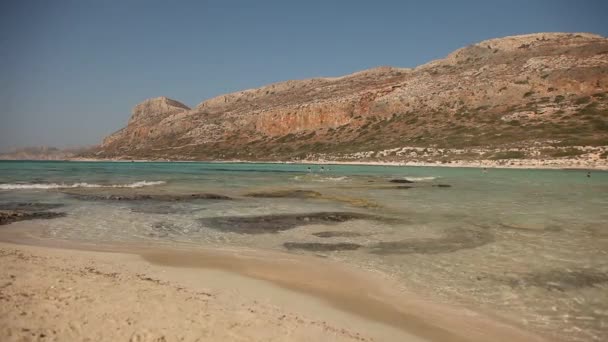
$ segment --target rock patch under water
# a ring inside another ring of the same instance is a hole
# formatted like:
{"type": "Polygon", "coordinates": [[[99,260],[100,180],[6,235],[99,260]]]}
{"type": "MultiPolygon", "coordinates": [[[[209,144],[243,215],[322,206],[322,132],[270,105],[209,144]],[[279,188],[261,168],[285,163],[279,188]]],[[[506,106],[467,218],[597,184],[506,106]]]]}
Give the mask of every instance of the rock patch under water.
{"type": "Polygon", "coordinates": [[[308,190],[303,190],[297,189],[299,190],[282,190],[262,192],[255,192],[244,194],[248,197],[265,198],[317,198],[322,197],[322,194],[316,191],[308,190]]]}
{"type": "Polygon", "coordinates": [[[312,233],[314,236],[322,238],[343,237],[359,237],[363,235],[363,234],[355,232],[345,231],[322,231],[324,232],[320,232],[312,233]]]}
{"type": "Polygon", "coordinates": [[[413,183],[415,182],[405,179],[392,179],[390,180],[389,181],[389,182],[394,183],[413,183]]]}
{"type": "Polygon", "coordinates": [[[381,242],[371,246],[371,253],[380,255],[403,254],[432,254],[449,253],[464,249],[469,249],[479,247],[494,241],[494,237],[490,232],[486,231],[463,229],[452,229],[447,231],[443,237],[435,238],[407,239],[407,240],[388,242],[381,242]]]}
{"type": "Polygon", "coordinates": [[[211,200],[232,200],[232,198],[227,196],[217,194],[209,193],[179,194],[174,195],[170,194],[94,194],[72,193],[67,193],[67,194],[80,200],[95,201],[99,200],[118,201],[139,201],[143,200],[162,201],[170,202],[171,201],[184,201],[204,199],[211,200]]]}
{"type": "Polygon", "coordinates": [[[0,210],[11,211],[26,211],[31,212],[44,211],[65,206],[61,203],[47,203],[25,202],[9,202],[7,203],[0,203],[0,210]]]}
{"type": "Polygon", "coordinates": [[[0,225],[4,225],[19,221],[39,219],[49,219],[61,217],[65,217],[67,215],[62,212],[33,212],[15,211],[0,211],[0,225]]]}
{"type": "Polygon", "coordinates": [[[253,234],[276,233],[294,228],[300,226],[315,224],[336,224],[353,220],[386,220],[384,218],[377,216],[359,213],[349,212],[316,212],[314,213],[286,214],[279,214],[255,216],[231,216],[203,218],[199,220],[204,226],[221,231],[238,233],[243,234],[253,234]]]}
{"type": "Polygon", "coordinates": [[[356,250],[364,246],[358,244],[352,243],[326,243],[304,242],[286,242],[282,245],[288,250],[303,250],[317,252],[345,251],[356,250]]]}
{"type": "Polygon", "coordinates": [[[591,287],[598,285],[608,284],[608,273],[590,269],[576,269],[572,270],[564,269],[552,269],[542,271],[513,275],[500,279],[511,287],[523,287],[532,286],[546,289],[551,291],[555,290],[560,291],[565,291],[591,287]]]}
{"type": "Polygon", "coordinates": [[[50,212],[46,210],[58,208],[63,206],[63,204],[57,203],[47,203],[25,202],[9,202],[7,203],[0,203],[0,225],[4,225],[19,221],[39,219],[49,219],[61,217],[65,217],[67,213],[59,212],[50,212]]]}
{"type": "Polygon", "coordinates": [[[170,236],[181,235],[185,232],[178,226],[172,223],[164,221],[155,222],[152,226],[151,224],[152,232],[148,233],[148,236],[162,238],[170,236]]]}

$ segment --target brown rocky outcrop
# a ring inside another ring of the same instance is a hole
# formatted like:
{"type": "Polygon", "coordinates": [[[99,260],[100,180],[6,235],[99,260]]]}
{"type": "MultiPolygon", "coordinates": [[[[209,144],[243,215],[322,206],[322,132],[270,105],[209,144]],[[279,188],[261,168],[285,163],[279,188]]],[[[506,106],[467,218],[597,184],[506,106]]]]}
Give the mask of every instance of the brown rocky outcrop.
{"type": "Polygon", "coordinates": [[[379,151],[407,146],[472,148],[477,147],[526,146],[541,144],[567,146],[608,145],[608,39],[594,34],[541,33],[487,40],[455,51],[446,57],[412,69],[380,67],[340,77],[283,82],[211,98],[191,109],[176,101],[165,98],[152,99],[136,106],[128,126],[106,138],[97,153],[96,157],[129,158],[212,159],[297,159],[316,154],[346,155],[364,151],[379,151]]]}

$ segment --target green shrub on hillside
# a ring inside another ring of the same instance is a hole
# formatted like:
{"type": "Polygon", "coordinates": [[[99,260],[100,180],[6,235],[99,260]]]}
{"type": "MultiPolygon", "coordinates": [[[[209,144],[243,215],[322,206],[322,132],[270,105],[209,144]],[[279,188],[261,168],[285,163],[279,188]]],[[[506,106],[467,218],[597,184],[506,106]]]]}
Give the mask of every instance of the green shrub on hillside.
{"type": "Polygon", "coordinates": [[[494,160],[515,159],[524,159],[526,156],[524,152],[522,151],[506,151],[502,152],[499,152],[494,154],[490,159],[494,160]]]}

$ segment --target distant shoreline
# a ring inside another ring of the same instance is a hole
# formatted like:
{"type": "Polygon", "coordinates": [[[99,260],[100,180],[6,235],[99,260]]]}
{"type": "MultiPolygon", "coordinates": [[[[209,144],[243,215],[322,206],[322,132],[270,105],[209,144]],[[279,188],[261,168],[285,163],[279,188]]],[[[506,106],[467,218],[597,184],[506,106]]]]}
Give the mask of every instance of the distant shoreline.
{"type": "Polygon", "coordinates": [[[473,162],[456,161],[448,163],[410,162],[368,161],[346,161],[324,160],[279,161],[261,161],[239,160],[163,160],[141,159],[106,159],[84,158],[70,158],[72,159],[50,160],[38,159],[28,160],[22,159],[8,160],[0,160],[0,161],[24,161],[55,162],[59,161],[66,162],[92,162],[143,163],[147,162],[154,163],[221,163],[244,164],[284,164],[307,165],[350,165],[373,166],[432,167],[455,168],[472,168],[481,169],[485,168],[494,169],[516,169],[561,170],[600,171],[608,171],[608,160],[602,165],[573,165],[564,163],[560,164],[549,164],[536,160],[532,160],[528,163],[521,163],[522,160],[514,159],[517,164],[502,164],[496,161],[484,160],[473,162]]]}

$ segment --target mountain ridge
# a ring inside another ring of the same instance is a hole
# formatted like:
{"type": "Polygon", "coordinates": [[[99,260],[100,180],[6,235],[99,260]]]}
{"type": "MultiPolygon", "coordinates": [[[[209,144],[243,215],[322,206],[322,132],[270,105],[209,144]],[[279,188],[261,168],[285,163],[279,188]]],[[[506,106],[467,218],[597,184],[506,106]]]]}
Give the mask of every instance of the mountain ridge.
{"type": "Polygon", "coordinates": [[[456,50],[445,57],[413,68],[377,67],[338,77],[291,80],[217,96],[206,100],[191,108],[177,101],[166,98],[147,100],[136,106],[127,126],[105,139],[93,156],[100,158],[137,159],[219,160],[234,159],[261,160],[302,160],[321,156],[337,159],[372,150],[378,152],[407,146],[426,147],[499,149],[516,145],[528,147],[540,142],[548,147],[591,146],[608,146],[608,39],[598,35],[586,33],[539,33],[485,40],[456,50]]]}

